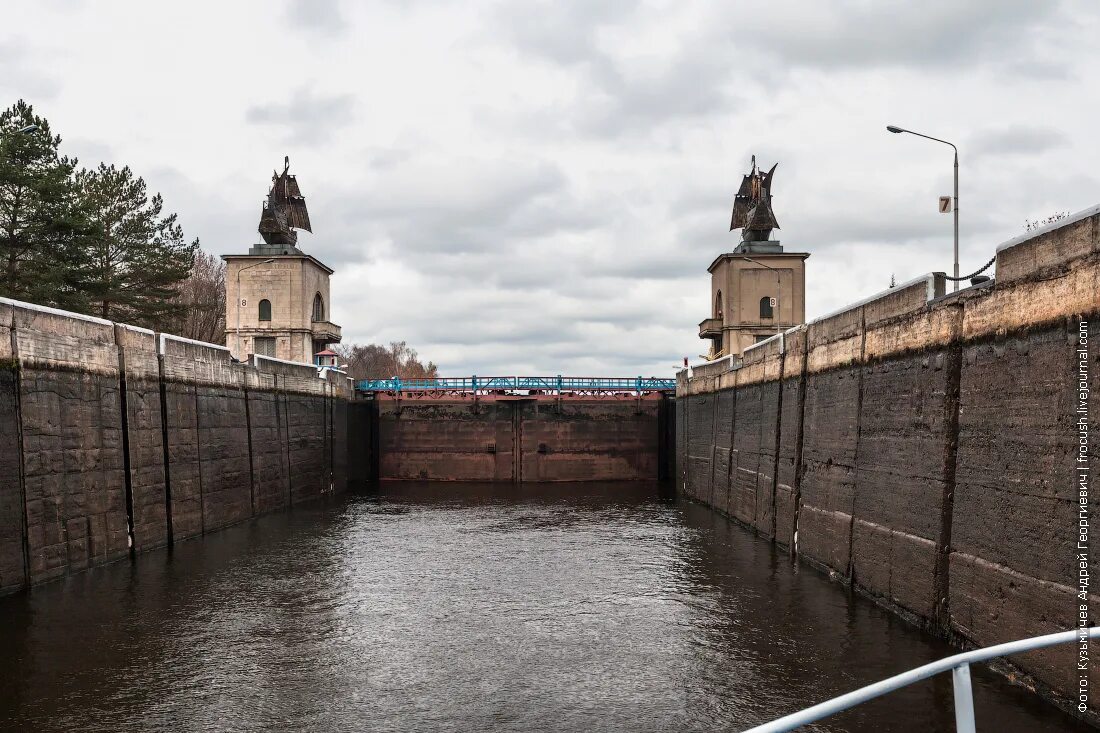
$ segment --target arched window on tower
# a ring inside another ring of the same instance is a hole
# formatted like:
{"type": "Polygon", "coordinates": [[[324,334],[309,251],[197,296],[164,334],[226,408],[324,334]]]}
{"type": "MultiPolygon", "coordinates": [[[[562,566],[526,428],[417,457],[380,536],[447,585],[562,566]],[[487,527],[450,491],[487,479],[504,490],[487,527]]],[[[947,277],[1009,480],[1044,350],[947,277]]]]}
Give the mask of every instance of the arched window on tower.
{"type": "Polygon", "coordinates": [[[765,296],[760,299],[760,319],[773,319],[773,308],[771,303],[771,299],[769,296],[765,296]]]}
{"type": "Polygon", "coordinates": [[[723,299],[721,290],[719,290],[716,295],[714,309],[713,318],[723,318],[723,299]]]}
{"type": "Polygon", "coordinates": [[[325,320],[325,316],[324,301],[320,293],[316,293],[313,301],[312,320],[316,322],[323,321],[325,320]]]}
{"type": "Polygon", "coordinates": [[[259,300],[258,311],[258,321],[272,321],[272,313],[271,302],[266,299],[259,300]]]}

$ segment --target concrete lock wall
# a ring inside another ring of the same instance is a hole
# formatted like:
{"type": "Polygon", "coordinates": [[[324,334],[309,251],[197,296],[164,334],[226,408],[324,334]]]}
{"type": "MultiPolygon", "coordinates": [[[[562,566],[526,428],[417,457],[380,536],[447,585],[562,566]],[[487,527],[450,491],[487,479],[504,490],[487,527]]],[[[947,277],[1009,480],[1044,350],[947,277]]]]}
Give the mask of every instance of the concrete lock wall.
{"type": "MultiPolygon", "coordinates": [[[[677,484],[683,491],[775,541],[914,622],[964,645],[987,645],[1075,627],[1077,620],[1078,420],[1079,323],[1090,322],[1089,371],[1093,391],[1100,385],[1097,342],[1100,338],[1100,209],[1095,208],[1001,246],[997,253],[997,281],[946,296],[943,275],[922,277],[749,349],[739,363],[725,360],[680,373],[677,391],[677,484]]],[[[1071,645],[1014,658],[1015,673],[1065,704],[1077,689],[1076,649],[1071,645]]],[[[1096,436],[1100,407],[1091,407],[1091,433],[1096,436]]],[[[1089,595],[1094,623],[1098,598],[1089,595]]],[[[1087,457],[1096,471],[1096,450],[1087,457]]]]}
{"type": "Polygon", "coordinates": [[[348,379],[334,371],[319,379],[315,367],[256,357],[248,364],[234,362],[225,348],[90,317],[0,298],[0,595],[218,529],[346,486],[346,403],[351,394],[348,379]]]}
{"type": "Polygon", "coordinates": [[[352,440],[362,453],[377,456],[374,467],[363,461],[352,462],[353,480],[397,480],[518,481],[540,482],[657,479],[667,467],[667,436],[667,401],[656,395],[616,398],[584,398],[541,395],[526,397],[485,396],[421,399],[379,399],[352,403],[352,440]]]}

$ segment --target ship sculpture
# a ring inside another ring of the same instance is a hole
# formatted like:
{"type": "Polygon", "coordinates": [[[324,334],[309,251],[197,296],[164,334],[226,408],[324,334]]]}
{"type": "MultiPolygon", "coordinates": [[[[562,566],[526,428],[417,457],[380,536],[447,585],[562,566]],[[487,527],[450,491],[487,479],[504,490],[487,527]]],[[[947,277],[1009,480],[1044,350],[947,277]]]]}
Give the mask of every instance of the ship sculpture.
{"type": "Polygon", "coordinates": [[[295,176],[289,174],[289,156],[284,158],[284,169],[282,173],[273,172],[271,188],[264,203],[258,230],[267,244],[272,245],[276,244],[295,246],[297,241],[297,233],[294,229],[299,229],[312,232],[304,197],[301,193],[295,176]]]}
{"type": "Polygon", "coordinates": [[[750,172],[745,175],[734,201],[730,230],[742,228],[742,242],[762,242],[770,240],[772,229],[780,229],[772,209],[771,183],[777,163],[765,173],[757,168],[755,156],[752,156],[752,167],[750,172]]]}

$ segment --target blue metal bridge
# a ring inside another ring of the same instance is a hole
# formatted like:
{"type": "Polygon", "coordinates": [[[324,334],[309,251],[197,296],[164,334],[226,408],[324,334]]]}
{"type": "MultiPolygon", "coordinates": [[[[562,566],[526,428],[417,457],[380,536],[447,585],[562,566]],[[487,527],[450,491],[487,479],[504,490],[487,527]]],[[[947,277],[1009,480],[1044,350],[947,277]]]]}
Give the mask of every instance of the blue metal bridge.
{"type": "Polygon", "coordinates": [[[546,377],[509,376],[503,377],[470,377],[419,379],[406,379],[396,378],[377,380],[363,380],[356,382],[356,391],[368,393],[392,393],[396,394],[413,392],[493,393],[561,394],[578,393],[584,394],[603,393],[637,394],[675,391],[676,379],[661,379],[654,377],[564,377],[559,375],[546,377]]]}

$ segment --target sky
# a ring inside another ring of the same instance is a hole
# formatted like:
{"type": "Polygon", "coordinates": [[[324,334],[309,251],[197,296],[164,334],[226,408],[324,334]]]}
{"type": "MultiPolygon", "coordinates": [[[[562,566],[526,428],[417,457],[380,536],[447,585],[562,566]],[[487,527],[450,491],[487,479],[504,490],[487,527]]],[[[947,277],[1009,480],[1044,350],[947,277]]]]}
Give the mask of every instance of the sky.
{"type": "Polygon", "coordinates": [[[406,341],[447,375],[539,374],[671,376],[686,355],[696,362],[708,345],[696,333],[710,310],[708,264],[740,241],[728,228],[732,198],[753,154],[766,167],[778,161],[773,190],[780,240],[788,251],[807,251],[808,320],[928,271],[951,271],[951,216],[938,213],[937,198],[952,191],[952,151],[944,145],[884,130],[890,123],[953,141],[960,149],[961,268],[964,275],[990,260],[998,243],[1023,233],[1026,220],[1100,204],[1100,96],[1093,91],[1100,74],[1100,3],[1005,0],[691,2],[316,0],[151,3],[40,0],[6,6],[0,30],[0,105],[25,98],[63,138],[62,151],[89,168],[103,162],[130,165],[177,214],[185,232],[214,254],[243,253],[252,245],[271,174],[288,154],[309,206],[314,233],[301,233],[299,247],[333,268],[331,315],[349,343],[406,341]]]}

